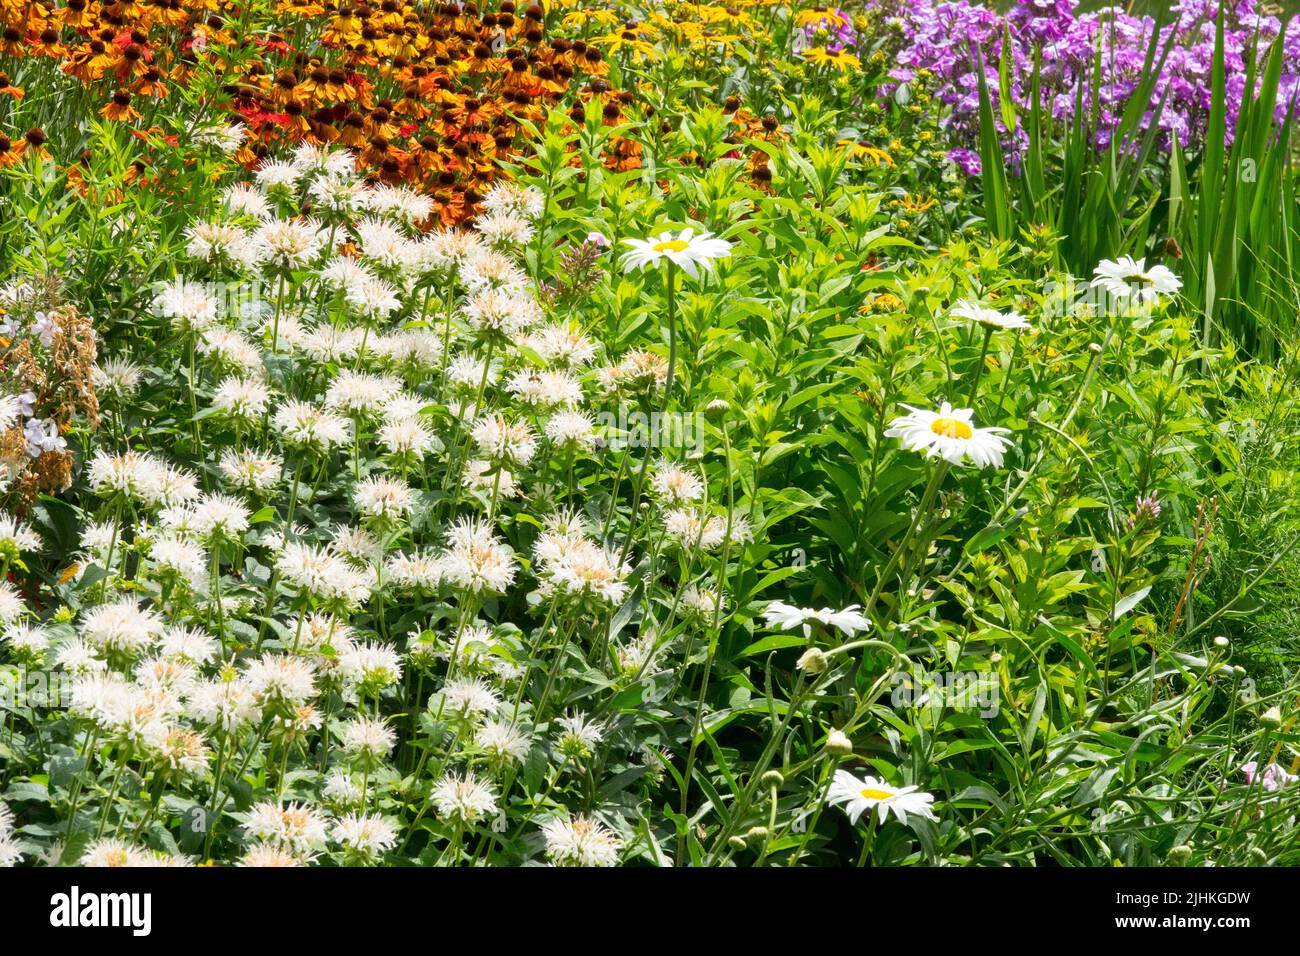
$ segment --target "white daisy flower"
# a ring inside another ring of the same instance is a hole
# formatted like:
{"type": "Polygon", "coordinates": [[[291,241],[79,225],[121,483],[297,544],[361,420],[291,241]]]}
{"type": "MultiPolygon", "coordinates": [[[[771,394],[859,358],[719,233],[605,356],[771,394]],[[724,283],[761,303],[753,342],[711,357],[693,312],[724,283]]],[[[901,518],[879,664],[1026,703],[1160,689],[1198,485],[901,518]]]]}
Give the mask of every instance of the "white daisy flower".
{"type": "Polygon", "coordinates": [[[885,437],[899,437],[905,449],[921,452],[927,457],[940,457],[952,464],[960,465],[967,460],[982,468],[987,466],[1002,467],[1004,450],[1010,442],[1001,435],[1010,434],[1007,429],[995,427],[981,428],[975,426],[972,421],[973,409],[955,409],[945,401],[937,412],[918,409],[905,405],[910,414],[893,419],[885,433],[885,437]]]}
{"type": "Polygon", "coordinates": [[[714,259],[730,257],[732,245],[729,241],[712,237],[711,232],[696,233],[693,227],[686,227],[676,234],[671,231],[665,231],[646,240],[634,239],[625,239],[624,243],[633,248],[624,253],[620,261],[626,271],[632,271],[658,265],[662,259],[666,259],[678,266],[689,276],[696,277],[700,267],[711,270],[714,259]]]}
{"type": "Polygon", "coordinates": [[[891,811],[901,823],[907,823],[909,816],[937,820],[931,808],[934,800],[933,795],[921,791],[915,786],[896,788],[872,776],[860,779],[847,770],[838,769],[827,794],[827,803],[841,806],[852,822],[856,823],[863,813],[875,809],[882,823],[891,811]]]}
{"type": "Polygon", "coordinates": [[[1117,299],[1124,300],[1132,298],[1145,303],[1157,302],[1163,296],[1176,294],[1182,286],[1181,280],[1169,269],[1162,265],[1146,266],[1146,258],[1135,260],[1129,256],[1124,256],[1116,260],[1103,260],[1094,270],[1093,287],[1102,289],[1117,299]]]}
{"type": "Polygon", "coordinates": [[[1032,331],[1032,325],[1018,312],[1014,310],[1005,313],[969,300],[963,299],[958,301],[951,311],[953,317],[968,320],[993,329],[1024,331],[1032,331]]]}

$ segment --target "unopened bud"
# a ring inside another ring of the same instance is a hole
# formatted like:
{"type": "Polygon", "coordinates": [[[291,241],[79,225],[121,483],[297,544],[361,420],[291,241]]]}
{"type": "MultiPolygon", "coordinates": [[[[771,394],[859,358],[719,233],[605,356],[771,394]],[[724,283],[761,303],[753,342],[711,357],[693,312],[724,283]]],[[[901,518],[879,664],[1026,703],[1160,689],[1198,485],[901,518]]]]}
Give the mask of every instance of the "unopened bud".
{"type": "Polygon", "coordinates": [[[853,752],[853,744],[850,738],[840,730],[832,729],[828,735],[825,748],[828,753],[835,756],[847,756],[853,752]]]}
{"type": "Polygon", "coordinates": [[[775,770],[768,770],[760,778],[760,784],[766,788],[780,788],[784,783],[784,778],[782,774],[775,770]]]}
{"type": "Polygon", "coordinates": [[[1171,848],[1167,855],[1166,861],[1173,866],[1185,866],[1191,858],[1193,851],[1191,847],[1185,844],[1181,844],[1171,848]]]}
{"type": "Polygon", "coordinates": [[[797,667],[801,670],[814,675],[822,673],[827,667],[827,657],[825,653],[815,648],[810,648],[797,660],[797,667]]]}
{"type": "Polygon", "coordinates": [[[1274,706],[1269,708],[1260,716],[1259,720],[1262,725],[1271,729],[1276,729],[1280,727],[1282,723],[1282,718],[1280,710],[1278,706],[1274,706]]]}

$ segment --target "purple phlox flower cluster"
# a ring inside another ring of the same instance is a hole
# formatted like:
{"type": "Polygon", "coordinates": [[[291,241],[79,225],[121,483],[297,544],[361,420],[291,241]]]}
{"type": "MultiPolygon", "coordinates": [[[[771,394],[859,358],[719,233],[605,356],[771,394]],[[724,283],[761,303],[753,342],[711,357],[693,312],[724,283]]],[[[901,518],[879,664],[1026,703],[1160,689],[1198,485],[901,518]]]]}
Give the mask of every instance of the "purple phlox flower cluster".
{"type": "MultiPolygon", "coordinates": [[[[1043,107],[1057,120],[1073,119],[1083,89],[1082,105],[1089,118],[1096,110],[1095,144],[1106,149],[1140,84],[1156,22],[1151,16],[1135,17],[1114,6],[1076,17],[1076,0],[1018,0],[1005,15],[970,0],[872,0],[903,38],[884,95],[926,70],[936,78],[936,96],[952,109],[945,121],[958,145],[948,157],[967,174],[979,173],[979,156],[970,149],[979,138],[979,65],[981,61],[999,129],[1011,167],[1017,167],[1028,141],[1022,126],[1007,131],[999,116],[999,67],[1005,42],[1010,41],[1010,95],[1019,110],[1028,109],[1034,61],[1039,59],[1043,107]],[[1099,56],[1102,65],[1099,77],[1095,68],[1099,56]]],[[[1183,0],[1173,6],[1158,39],[1158,50],[1171,45],[1144,111],[1142,130],[1157,122],[1160,147],[1169,150],[1175,139],[1185,149],[1204,140],[1211,103],[1211,78],[1215,48],[1217,0],[1183,0]]],[[[1259,62],[1269,43],[1283,31],[1281,21],[1258,11],[1254,0],[1225,0],[1224,60],[1229,142],[1246,89],[1246,69],[1252,58],[1259,62]]],[[[1283,34],[1284,66],[1274,113],[1281,121],[1300,90],[1300,20],[1296,18],[1283,34]]]]}

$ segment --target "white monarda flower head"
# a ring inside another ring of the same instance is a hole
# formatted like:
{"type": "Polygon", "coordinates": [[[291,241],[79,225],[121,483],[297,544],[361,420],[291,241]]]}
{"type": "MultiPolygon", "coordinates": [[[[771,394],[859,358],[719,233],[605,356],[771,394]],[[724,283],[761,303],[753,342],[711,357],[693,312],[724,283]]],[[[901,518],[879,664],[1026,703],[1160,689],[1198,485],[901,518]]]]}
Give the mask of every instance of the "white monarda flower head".
{"type": "Polygon", "coordinates": [[[474,356],[466,353],[461,353],[452,358],[446,369],[446,378],[449,384],[463,392],[470,393],[477,391],[480,385],[490,386],[495,384],[499,376],[499,368],[494,362],[491,366],[474,356]]]}
{"type": "Polygon", "coordinates": [[[208,557],[204,549],[198,544],[173,535],[162,535],[155,539],[149,547],[149,557],[153,564],[157,575],[164,578],[169,574],[173,574],[193,584],[203,580],[208,570],[208,557]]]}
{"type": "Polygon", "coordinates": [[[339,372],[327,390],[324,403],[326,408],[354,415],[372,416],[382,413],[391,399],[401,388],[401,381],[391,376],[377,375],[345,369],[339,372]]]}
{"type": "Polygon", "coordinates": [[[216,265],[225,265],[243,268],[256,266],[260,250],[246,230],[237,225],[218,222],[196,223],[187,228],[185,234],[187,240],[186,251],[191,258],[216,265]]]}
{"type": "Polygon", "coordinates": [[[565,759],[579,762],[587,759],[604,738],[604,729],[585,715],[579,712],[557,719],[560,730],[555,747],[565,759]]]}
{"type": "Polygon", "coordinates": [[[348,441],[351,436],[351,424],[346,418],[304,402],[294,400],[285,403],[276,411],[272,423],[287,445],[319,452],[325,452],[348,441]]]}
{"type": "Polygon", "coordinates": [[[412,456],[420,460],[436,446],[433,434],[416,418],[397,418],[388,420],[380,429],[378,436],[380,444],[392,455],[412,456]]]}
{"type": "Polygon", "coordinates": [[[530,744],[528,736],[512,724],[496,721],[487,721],[476,729],[474,740],[475,747],[482,751],[490,760],[499,765],[514,763],[522,763],[528,753],[530,744]]]}
{"type": "Polygon", "coordinates": [[[346,558],[359,568],[364,569],[378,562],[383,558],[383,543],[363,527],[343,527],[336,533],[331,545],[332,550],[346,558]]]}
{"type": "Polygon", "coordinates": [[[388,757],[396,743],[396,735],[382,720],[362,716],[358,716],[343,725],[341,744],[345,754],[359,763],[373,767],[388,757]]]}
{"type": "Polygon", "coordinates": [[[310,661],[303,658],[286,655],[269,654],[254,660],[248,664],[242,675],[243,683],[257,705],[263,709],[286,706],[296,708],[316,696],[315,670],[310,661]]]}
{"type": "Polygon", "coordinates": [[[338,654],[339,667],[345,679],[351,686],[364,688],[372,697],[382,689],[400,681],[403,671],[400,655],[392,648],[383,644],[353,643],[338,654]]]}
{"type": "Polygon", "coordinates": [[[624,563],[620,565],[617,553],[581,536],[544,535],[539,537],[538,558],[538,575],[542,583],[541,591],[544,596],[558,595],[578,599],[593,598],[600,602],[617,605],[625,599],[628,589],[626,578],[631,572],[631,565],[624,563]]]}
{"type": "Polygon", "coordinates": [[[442,580],[442,561],[440,556],[430,551],[422,551],[411,554],[399,553],[389,558],[385,566],[385,578],[398,587],[425,593],[435,590],[442,580]]]}
{"type": "Polygon", "coordinates": [[[202,664],[215,660],[221,649],[220,643],[214,636],[195,628],[175,625],[167,628],[158,642],[157,653],[163,658],[187,661],[196,664],[202,664]]]}
{"type": "Polygon", "coordinates": [[[271,215],[270,205],[263,194],[249,183],[236,183],[222,192],[221,200],[226,209],[237,216],[244,216],[257,220],[267,220],[271,215]]]}
{"type": "Polygon", "coordinates": [[[0,554],[7,554],[11,560],[17,557],[19,553],[39,551],[41,547],[41,538],[23,522],[9,515],[0,514],[0,554]]]}
{"type": "Polygon", "coordinates": [[[0,625],[9,626],[26,612],[26,606],[21,596],[8,580],[0,581],[0,625]]]}
{"type": "Polygon", "coordinates": [[[539,356],[546,364],[568,367],[575,367],[589,364],[595,358],[596,346],[577,326],[567,322],[561,322],[536,329],[525,338],[524,344],[539,356]]]}
{"type": "Polygon", "coordinates": [[[259,249],[260,257],[267,265],[280,270],[299,268],[309,263],[319,254],[326,239],[316,220],[275,220],[265,223],[259,227],[253,238],[259,249]]]}
{"type": "Polygon", "coordinates": [[[716,259],[730,257],[732,244],[725,240],[712,237],[712,233],[705,231],[697,234],[693,227],[686,227],[676,234],[671,231],[665,231],[646,240],[634,239],[625,239],[624,243],[633,247],[622,255],[621,262],[626,271],[633,271],[657,265],[665,259],[679,267],[689,276],[696,277],[701,269],[710,270],[716,259]]]}
{"type": "Polygon", "coordinates": [[[220,462],[220,470],[225,481],[236,490],[261,494],[271,491],[279,482],[284,462],[279,456],[262,454],[250,449],[237,452],[228,450],[223,452],[220,462]]]}
{"type": "Polygon", "coordinates": [[[373,476],[361,480],[355,487],[353,493],[353,503],[357,510],[363,517],[395,522],[410,514],[414,501],[413,489],[403,481],[385,476],[373,476]]]}
{"type": "Polygon", "coordinates": [[[729,525],[727,518],[718,514],[707,514],[697,505],[669,509],[664,515],[664,528],[668,537],[676,546],[685,550],[699,549],[705,551],[715,550],[729,539],[732,544],[748,541],[752,533],[747,520],[740,516],[733,515],[729,525]]]}
{"type": "Polygon", "coordinates": [[[278,159],[265,159],[254,171],[255,183],[265,192],[290,191],[295,188],[304,170],[291,161],[278,159]]]}
{"type": "Polygon", "coordinates": [[[404,186],[396,186],[380,183],[368,186],[362,192],[360,206],[365,209],[376,214],[389,216],[407,224],[412,225],[428,218],[432,211],[432,198],[404,186]]]}
{"type": "Polygon", "coordinates": [[[582,867],[612,867],[618,863],[622,845],[617,836],[600,822],[592,818],[580,815],[569,817],[556,817],[541,824],[546,844],[546,854],[549,861],[557,866],[582,867]]]}
{"type": "Polygon", "coordinates": [[[827,803],[841,806],[852,822],[856,823],[862,814],[875,808],[881,823],[892,812],[900,823],[907,823],[909,817],[937,820],[931,808],[934,798],[931,794],[922,792],[915,786],[896,788],[872,776],[859,778],[847,770],[837,769],[827,796],[827,803]]]}
{"type": "Polygon", "coordinates": [[[508,214],[518,215],[530,220],[538,218],[544,209],[545,200],[541,191],[534,186],[522,186],[516,183],[502,180],[491,185],[483,201],[484,209],[489,215],[508,214]]]}
{"type": "Polygon", "coordinates": [[[332,834],[334,840],[356,855],[368,859],[379,856],[396,846],[398,837],[398,829],[385,818],[358,813],[349,813],[336,821],[332,834]]]}
{"type": "Polygon", "coordinates": [[[240,373],[245,377],[262,378],[265,373],[261,354],[251,340],[241,331],[218,326],[207,329],[202,333],[197,350],[220,368],[228,368],[240,373]]]}
{"type": "Polygon", "coordinates": [[[149,504],[155,504],[161,499],[164,470],[163,463],[151,456],[130,451],[115,456],[98,450],[90,463],[89,480],[96,494],[107,499],[118,496],[149,504]]]}
{"type": "Polygon", "coordinates": [[[170,320],[174,328],[183,333],[199,333],[216,324],[218,313],[218,302],[207,286],[178,277],[162,287],[156,295],[153,304],[154,312],[160,317],[170,320]]]}
{"type": "Polygon", "coordinates": [[[1135,260],[1128,255],[1116,260],[1103,260],[1094,270],[1093,287],[1100,288],[1119,300],[1135,299],[1143,303],[1156,303],[1162,296],[1176,294],[1181,288],[1182,282],[1171,270],[1161,264],[1147,267],[1145,259],[1135,260]]]}
{"type": "Polygon", "coordinates": [[[299,542],[286,542],[276,562],[276,569],[287,584],[324,603],[342,608],[357,606],[370,595],[370,579],[352,567],[346,559],[326,549],[299,542]]]}
{"type": "Polygon", "coordinates": [[[36,627],[21,621],[7,623],[5,632],[0,637],[0,644],[7,644],[16,655],[27,660],[38,658],[50,648],[50,635],[44,628],[36,627]]]}
{"type": "Polygon", "coordinates": [[[534,228],[527,218],[511,212],[497,212],[478,218],[473,226],[489,245],[502,250],[517,250],[527,245],[534,235],[534,228]]]}
{"type": "Polygon", "coordinates": [[[163,632],[164,622],[154,610],[141,608],[133,599],[124,599],[113,603],[98,606],[87,612],[81,624],[81,634],[89,644],[107,653],[119,653],[135,655],[150,645],[163,632]]]}
{"type": "Polygon", "coordinates": [[[375,322],[388,318],[402,306],[396,287],[381,279],[371,277],[349,286],[345,291],[345,299],[356,315],[365,320],[375,322]]]}
{"type": "Polygon", "coordinates": [[[950,313],[953,317],[968,320],[993,329],[1024,331],[1032,331],[1032,326],[1020,313],[1014,310],[1005,313],[969,300],[962,299],[957,302],[950,313]]]}
{"type": "Polygon", "coordinates": [[[502,288],[489,286],[476,291],[469,300],[464,309],[464,317],[471,329],[481,333],[495,333],[513,339],[519,336],[541,320],[542,312],[530,294],[522,289],[512,287],[502,288]]]}
{"type": "MultiPolygon", "coordinates": [[[[359,180],[338,176],[320,176],[313,179],[308,188],[308,193],[317,209],[324,215],[328,213],[345,216],[354,213],[360,206],[363,185],[359,180]]],[[[327,219],[333,218],[327,215],[327,219]]]]}
{"type": "Polygon", "coordinates": [[[243,867],[256,868],[292,868],[304,865],[300,859],[288,850],[276,845],[256,843],[240,857],[238,865],[243,867]]]}
{"type": "Polygon", "coordinates": [[[187,714],[199,724],[215,728],[224,733],[232,733],[252,723],[258,716],[258,708],[251,692],[244,682],[227,678],[226,674],[213,680],[202,682],[191,691],[187,704],[187,714]]]}
{"type": "Polygon", "coordinates": [[[281,847],[297,854],[309,854],[323,846],[328,838],[328,818],[307,806],[292,802],[282,806],[268,802],[261,802],[252,807],[245,824],[245,833],[258,838],[268,844],[281,847]]]}
{"type": "Polygon", "coordinates": [[[345,150],[334,149],[329,146],[303,142],[296,145],[292,153],[291,162],[302,173],[321,178],[330,178],[349,181],[355,178],[356,172],[355,162],[351,155],[345,150]]]}
{"type": "Polygon", "coordinates": [[[250,509],[239,499],[225,494],[204,494],[192,507],[191,529],[194,534],[207,541],[219,540],[236,541],[249,529],[250,509]]]}
{"type": "Polygon", "coordinates": [[[938,457],[956,466],[968,461],[982,468],[989,466],[1002,467],[1004,450],[1010,445],[1009,440],[1001,436],[1010,433],[1007,429],[997,427],[979,428],[972,421],[973,411],[969,409],[955,409],[945,401],[937,412],[919,409],[904,405],[910,414],[894,419],[884,434],[888,437],[899,437],[905,449],[921,452],[928,458],[938,457]]]}
{"type": "Polygon", "coordinates": [[[590,451],[597,445],[597,439],[594,420],[586,413],[570,409],[562,409],[548,418],[544,426],[544,433],[552,443],[562,448],[573,451],[590,451]]]}
{"type": "Polygon", "coordinates": [[[571,374],[562,370],[533,370],[525,369],[515,373],[506,385],[507,390],[520,401],[527,405],[543,408],[566,406],[570,407],[582,404],[584,400],[582,386],[571,374]]]}
{"type": "Polygon", "coordinates": [[[367,217],[354,225],[359,242],[361,254],[385,269],[396,269],[404,267],[412,258],[414,254],[413,244],[405,232],[390,221],[375,217],[367,217]]]}
{"type": "Polygon", "coordinates": [[[120,401],[132,397],[138,390],[142,376],[142,372],[139,366],[125,358],[111,358],[97,365],[93,373],[93,383],[100,400],[120,401]]]}
{"type": "Polygon", "coordinates": [[[703,495],[704,486],[699,474],[695,471],[686,469],[674,463],[661,460],[651,480],[651,489],[657,497],[669,504],[678,504],[698,501],[703,495]]]}
{"type": "Polygon", "coordinates": [[[460,518],[451,528],[448,535],[449,544],[439,557],[444,580],[456,588],[472,592],[489,591],[503,593],[515,579],[518,566],[514,553],[495,533],[491,525],[471,518],[460,518]]]}
{"type": "Polygon", "coordinates": [[[490,461],[526,465],[534,455],[537,445],[536,436],[526,422],[510,422],[501,413],[491,413],[480,418],[475,422],[471,434],[481,455],[490,461]]]}
{"type": "Polygon", "coordinates": [[[469,719],[476,719],[495,712],[501,703],[500,695],[480,678],[461,678],[447,683],[438,694],[440,705],[447,714],[469,719]]]}
{"type": "Polygon", "coordinates": [[[196,144],[214,148],[223,155],[229,156],[236,152],[245,141],[245,127],[230,123],[218,123],[201,127],[194,131],[192,138],[196,144]]]}
{"type": "Polygon", "coordinates": [[[213,397],[212,408],[232,418],[238,419],[246,423],[252,423],[262,416],[269,404],[270,394],[265,384],[259,381],[238,376],[229,376],[219,383],[213,397]]]}
{"type": "Polygon", "coordinates": [[[481,459],[471,459],[465,464],[463,484],[467,490],[506,500],[514,498],[520,492],[514,477],[510,471],[489,461],[481,459]]]}
{"type": "Polygon", "coordinates": [[[434,784],[430,797],[438,816],[443,819],[465,824],[471,824],[496,810],[496,794],[492,785],[481,781],[471,773],[467,772],[462,776],[447,774],[434,784]]]}

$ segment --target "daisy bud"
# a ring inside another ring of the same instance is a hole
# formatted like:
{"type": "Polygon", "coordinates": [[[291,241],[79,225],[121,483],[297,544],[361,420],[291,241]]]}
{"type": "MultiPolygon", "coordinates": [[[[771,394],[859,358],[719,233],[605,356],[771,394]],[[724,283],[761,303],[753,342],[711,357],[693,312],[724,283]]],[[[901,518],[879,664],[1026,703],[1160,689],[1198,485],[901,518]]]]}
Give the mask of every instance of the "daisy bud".
{"type": "Polygon", "coordinates": [[[761,845],[768,839],[769,833],[766,827],[760,826],[756,826],[749,829],[745,835],[745,840],[750,843],[761,845]]]}
{"type": "Polygon", "coordinates": [[[1282,719],[1279,707],[1274,706],[1267,709],[1259,718],[1261,724],[1265,727],[1272,729],[1278,729],[1281,725],[1282,719]]]}
{"type": "Polygon", "coordinates": [[[735,850],[739,851],[747,849],[747,842],[744,836],[734,836],[728,839],[729,845],[735,850]]]}
{"type": "Polygon", "coordinates": [[[853,744],[849,737],[840,730],[832,729],[828,735],[825,747],[826,752],[834,756],[847,756],[853,752],[853,744]]]}
{"type": "Polygon", "coordinates": [[[716,399],[709,402],[705,408],[705,415],[710,421],[717,422],[723,419],[730,409],[729,403],[723,399],[716,399]]]}
{"type": "Polygon", "coordinates": [[[1259,847],[1252,847],[1249,853],[1249,856],[1251,865],[1260,866],[1264,866],[1268,864],[1268,859],[1267,855],[1263,849],[1259,847]]]}
{"type": "Polygon", "coordinates": [[[773,770],[768,770],[760,777],[760,784],[766,788],[778,788],[782,786],[784,782],[784,777],[780,772],[773,770]]]}
{"type": "Polygon", "coordinates": [[[1094,354],[1100,354],[1103,350],[1101,344],[1093,342],[1095,343],[1089,343],[1088,350],[1094,354]]]}
{"type": "Polygon", "coordinates": [[[1170,866],[1185,866],[1191,858],[1193,852],[1191,847],[1185,844],[1181,844],[1171,848],[1167,854],[1166,861],[1170,866]]]}
{"type": "Polygon", "coordinates": [[[826,669],[827,659],[825,653],[815,648],[810,648],[797,660],[797,667],[801,670],[814,675],[822,673],[826,669]]]}
{"type": "Polygon", "coordinates": [[[1213,645],[1220,650],[1227,649],[1230,645],[1229,639],[1224,636],[1218,636],[1214,638],[1213,645]]]}

